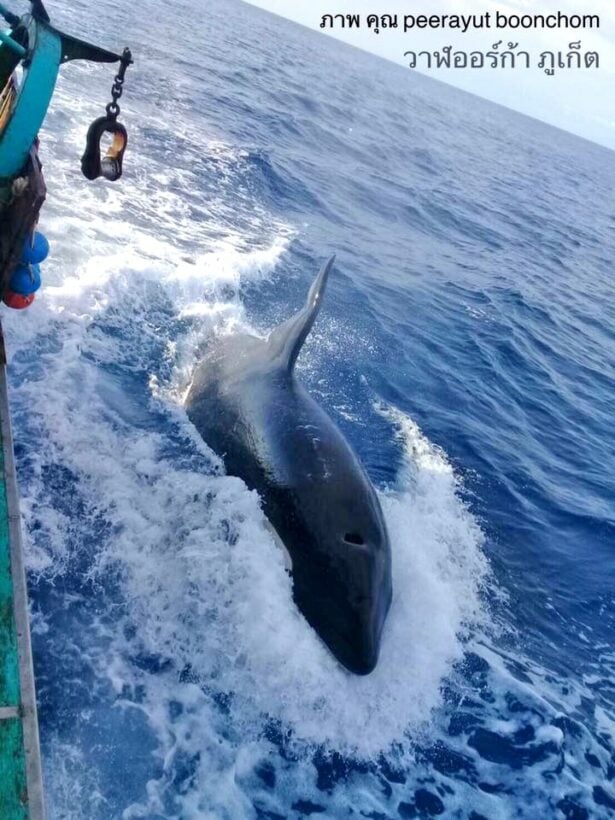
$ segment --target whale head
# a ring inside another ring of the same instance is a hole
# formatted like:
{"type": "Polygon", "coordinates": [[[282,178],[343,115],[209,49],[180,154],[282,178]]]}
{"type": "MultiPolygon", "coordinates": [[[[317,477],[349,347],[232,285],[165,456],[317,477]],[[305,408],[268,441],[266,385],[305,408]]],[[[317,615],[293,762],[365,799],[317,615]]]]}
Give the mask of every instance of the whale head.
{"type": "Polygon", "coordinates": [[[378,661],[382,634],[392,595],[390,542],[378,498],[362,472],[346,475],[342,484],[323,480],[318,488],[310,487],[308,504],[304,493],[282,537],[294,561],[292,570],[295,600],[309,623],[339,662],[350,671],[359,675],[366,675],[373,671],[378,661]]]}

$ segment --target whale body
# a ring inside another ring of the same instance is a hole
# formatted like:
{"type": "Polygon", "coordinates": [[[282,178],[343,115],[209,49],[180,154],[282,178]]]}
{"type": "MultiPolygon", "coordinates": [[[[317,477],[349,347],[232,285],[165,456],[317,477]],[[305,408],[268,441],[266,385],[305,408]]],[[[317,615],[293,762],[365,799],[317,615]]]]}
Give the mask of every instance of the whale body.
{"type": "Polygon", "coordinates": [[[243,333],[222,338],[196,367],[186,401],[187,414],[207,444],[223,458],[228,473],[239,477],[260,496],[264,512],[292,559],[293,597],[303,615],[340,663],[356,674],[369,674],[377,664],[382,632],[391,601],[391,549],[380,502],[360,462],[337,426],[300,383],[294,372],[296,359],[317,315],[334,257],[322,267],[310,290],[305,307],[263,339],[243,333]]]}

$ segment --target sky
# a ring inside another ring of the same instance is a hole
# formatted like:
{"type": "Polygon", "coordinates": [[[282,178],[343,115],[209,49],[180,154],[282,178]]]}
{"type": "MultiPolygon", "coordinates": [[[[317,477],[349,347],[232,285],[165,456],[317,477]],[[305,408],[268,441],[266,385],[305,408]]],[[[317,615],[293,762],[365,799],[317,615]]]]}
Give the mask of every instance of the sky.
{"type": "Polygon", "coordinates": [[[601,65],[598,69],[560,69],[551,77],[533,65],[530,69],[421,69],[424,73],[609,147],[615,150],[615,0],[479,0],[355,0],[248,0],[253,4],[322,32],[320,25],[322,14],[361,13],[362,28],[325,30],[328,34],[403,65],[408,63],[404,51],[439,50],[447,44],[464,51],[489,51],[493,43],[502,40],[501,51],[510,40],[531,54],[535,63],[543,50],[568,52],[570,42],[581,40],[581,52],[598,51],[601,65]],[[497,10],[504,14],[545,15],[560,12],[570,15],[600,15],[600,29],[532,29],[470,30],[466,33],[448,28],[439,30],[417,29],[404,33],[403,26],[376,34],[364,26],[367,14],[398,14],[403,23],[404,15],[483,14],[490,11],[493,19],[497,10]]]}

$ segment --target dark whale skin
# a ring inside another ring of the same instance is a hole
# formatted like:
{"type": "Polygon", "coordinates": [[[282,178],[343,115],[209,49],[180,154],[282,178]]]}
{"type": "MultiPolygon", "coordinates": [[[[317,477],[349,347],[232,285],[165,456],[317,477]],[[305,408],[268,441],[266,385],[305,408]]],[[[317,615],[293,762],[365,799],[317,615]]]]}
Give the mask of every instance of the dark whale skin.
{"type": "Polygon", "coordinates": [[[312,286],[306,307],[264,340],[246,334],[224,337],[196,368],[186,402],[187,414],[206,443],[223,459],[228,473],[239,477],[260,495],[264,512],[278,534],[292,559],[293,595],[299,609],[336,658],[351,672],[365,676],[377,665],[382,632],[391,601],[391,548],[379,500],[355,453],[332,420],[303,387],[293,372],[295,360],[316,316],[333,259],[329,259],[312,286]]]}

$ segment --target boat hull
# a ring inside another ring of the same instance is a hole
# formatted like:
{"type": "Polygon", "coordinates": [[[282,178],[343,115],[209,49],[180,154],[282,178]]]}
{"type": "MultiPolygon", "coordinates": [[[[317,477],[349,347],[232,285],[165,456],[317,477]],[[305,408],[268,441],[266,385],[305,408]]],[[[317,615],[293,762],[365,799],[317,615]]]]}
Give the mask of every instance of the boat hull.
{"type": "Polygon", "coordinates": [[[43,820],[44,812],[37,714],[23,555],[18,497],[9,409],[4,344],[0,329],[0,475],[0,817],[5,820],[43,820]]]}

